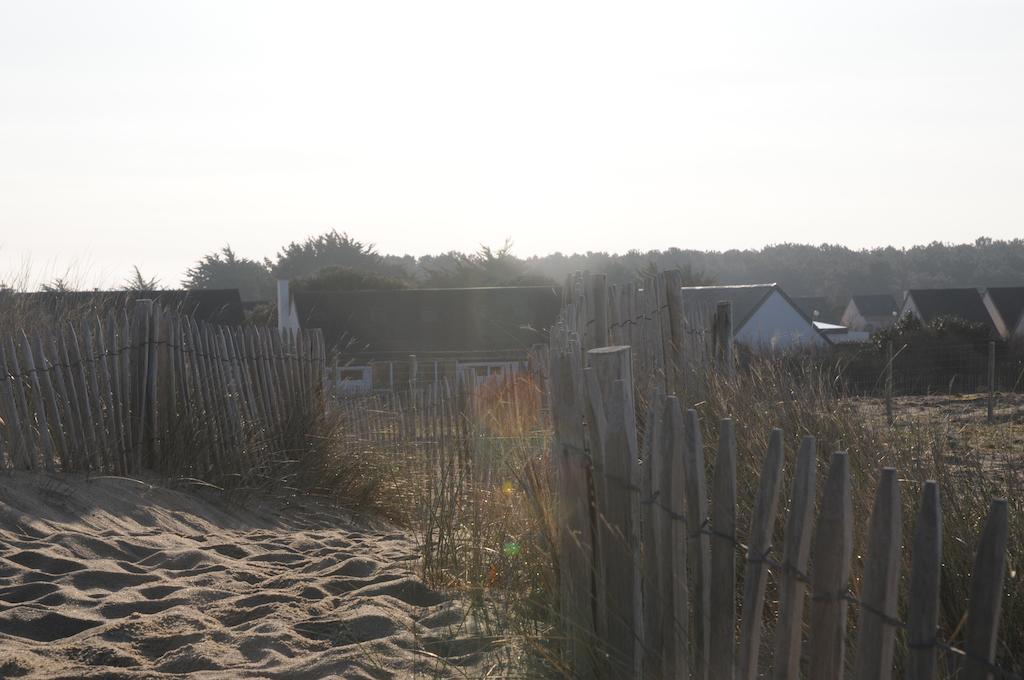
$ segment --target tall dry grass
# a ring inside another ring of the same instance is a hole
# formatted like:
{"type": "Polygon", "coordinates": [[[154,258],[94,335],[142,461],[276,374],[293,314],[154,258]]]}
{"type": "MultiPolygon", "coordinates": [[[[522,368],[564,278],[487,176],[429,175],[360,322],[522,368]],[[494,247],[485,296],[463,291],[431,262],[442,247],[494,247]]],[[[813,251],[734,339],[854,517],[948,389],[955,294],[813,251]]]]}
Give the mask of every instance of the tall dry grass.
{"type": "MultiPolygon", "coordinates": [[[[856,595],[862,570],[867,524],[881,467],[898,469],[903,510],[904,563],[901,572],[901,596],[905,598],[910,564],[910,542],[919,505],[921,484],[928,479],[938,480],[943,514],[943,555],[939,638],[961,647],[970,578],[977,543],[992,497],[1008,498],[1010,521],[1008,565],[997,657],[1003,667],[1018,672],[1024,669],[1024,581],[1020,572],[1024,548],[1024,458],[1013,421],[986,425],[980,412],[975,428],[928,415],[902,417],[890,428],[882,414],[871,418],[851,400],[840,399],[828,370],[807,362],[770,359],[753,360],[731,378],[717,373],[708,376],[705,399],[696,405],[703,424],[709,476],[712,471],[720,418],[734,418],[738,445],[737,482],[739,504],[737,526],[742,530],[748,526],[762,459],[772,427],[782,427],[786,438],[788,489],[798,443],[805,434],[817,437],[820,481],[824,476],[832,451],[848,451],[855,520],[852,587],[856,595]],[[985,432],[986,450],[976,447],[979,428],[985,432]]],[[[775,532],[776,545],[781,545],[785,516],[781,511],[775,532]]],[[[768,623],[775,611],[769,595],[768,623]]],[[[903,631],[898,632],[898,644],[904,649],[903,631]]],[[[856,607],[851,607],[851,623],[856,617],[856,607]]]]}
{"type": "MultiPolygon", "coordinates": [[[[344,504],[381,516],[410,529],[420,546],[422,577],[433,587],[463,594],[471,605],[465,626],[489,642],[494,677],[557,677],[569,674],[557,654],[557,556],[554,549],[553,480],[549,463],[550,431],[541,405],[544,389],[530,376],[481,387],[470,399],[446,398],[437,407],[419,406],[428,412],[418,432],[407,431],[411,401],[395,399],[375,421],[399,439],[385,444],[371,437],[350,435],[366,424],[340,422],[332,454],[325,459],[321,476],[324,490],[344,504]],[[429,427],[431,407],[434,419],[444,419],[446,426],[429,427]]],[[[361,418],[368,406],[344,409],[350,418],[361,418]]]]}
{"type": "MultiPolygon", "coordinates": [[[[423,574],[432,585],[465,593],[474,603],[483,630],[497,641],[504,657],[495,675],[516,671],[535,676],[572,676],[559,653],[566,635],[559,627],[553,476],[549,461],[550,430],[542,408],[543,388],[530,378],[482,390],[461,415],[466,433],[433,448],[413,439],[389,447],[366,441],[346,441],[323,471],[335,470],[334,487],[342,501],[353,502],[412,529],[420,542],[423,574]]],[[[819,480],[823,480],[830,452],[841,449],[849,453],[856,526],[852,589],[856,595],[862,568],[866,529],[880,468],[894,466],[900,472],[905,544],[903,579],[909,574],[909,545],[923,480],[939,481],[944,519],[944,547],[939,638],[962,645],[963,620],[976,543],[992,496],[1007,497],[1011,506],[1010,552],[998,652],[999,664],[1017,673],[1024,671],[1024,589],[1019,571],[1024,551],[1024,498],[1021,494],[1023,465],[1012,422],[985,426],[987,450],[1002,441],[1007,455],[1002,457],[976,450],[977,431],[932,418],[901,418],[893,428],[882,418],[871,418],[837,393],[827,370],[808,362],[767,358],[749,362],[733,376],[708,373],[700,401],[692,404],[701,417],[709,479],[712,475],[720,418],[732,417],[736,424],[740,541],[748,528],[761,464],[771,430],[779,426],[785,433],[788,475],[774,543],[781,546],[788,502],[788,487],[798,443],[805,434],[818,438],[819,480]]],[[[777,609],[776,593],[770,589],[764,615],[768,641],[777,609]]],[[[851,607],[850,632],[855,630],[857,607],[851,607]]],[[[398,422],[402,415],[392,412],[390,422],[398,422]]]]}

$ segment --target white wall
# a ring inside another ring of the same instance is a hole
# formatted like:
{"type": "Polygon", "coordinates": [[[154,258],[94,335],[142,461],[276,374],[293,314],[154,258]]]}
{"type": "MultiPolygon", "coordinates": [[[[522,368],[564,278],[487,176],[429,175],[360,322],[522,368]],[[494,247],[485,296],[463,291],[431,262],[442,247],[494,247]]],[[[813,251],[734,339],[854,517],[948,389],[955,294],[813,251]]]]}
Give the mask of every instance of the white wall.
{"type": "Polygon", "coordinates": [[[735,340],[753,348],[776,349],[784,349],[800,345],[825,345],[827,342],[822,336],[780,292],[774,290],[753,315],[735,335],[735,340]]]}
{"type": "Polygon", "coordinates": [[[289,329],[298,330],[300,326],[296,310],[291,297],[289,282],[287,279],[279,279],[277,282],[277,296],[278,326],[279,330],[289,329]]]}
{"type": "Polygon", "coordinates": [[[983,302],[986,307],[1000,337],[1005,340],[1014,332],[1014,328],[1009,326],[1016,320],[1004,320],[995,304],[992,300],[987,289],[983,297],[983,302]]]}
{"type": "Polygon", "coordinates": [[[841,318],[840,323],[852,330],[859,331],[863,330],[867,325],[867,321],[861,313],[852,299],[850,300],[841,318]]]}

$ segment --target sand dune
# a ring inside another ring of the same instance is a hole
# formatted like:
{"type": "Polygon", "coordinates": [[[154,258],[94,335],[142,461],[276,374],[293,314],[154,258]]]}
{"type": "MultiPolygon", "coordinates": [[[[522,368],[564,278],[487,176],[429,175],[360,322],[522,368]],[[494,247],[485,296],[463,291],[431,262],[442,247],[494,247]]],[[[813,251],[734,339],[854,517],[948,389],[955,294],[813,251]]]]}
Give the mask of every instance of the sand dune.
{"type": "Polygon", "coordinates": [[[79,678],[219,677],[230,678],[315,678],[452,677],[480,675],[489,648],[484,638],[469,634],[463,604],[430,589],[414,576],[415,548],[404,534],[360,523],[338,511],[308,502],[230,508],[212,494],[175,490],[125,479],[60,477],[18,474],[0,477],[0,677],[79,678]]]}

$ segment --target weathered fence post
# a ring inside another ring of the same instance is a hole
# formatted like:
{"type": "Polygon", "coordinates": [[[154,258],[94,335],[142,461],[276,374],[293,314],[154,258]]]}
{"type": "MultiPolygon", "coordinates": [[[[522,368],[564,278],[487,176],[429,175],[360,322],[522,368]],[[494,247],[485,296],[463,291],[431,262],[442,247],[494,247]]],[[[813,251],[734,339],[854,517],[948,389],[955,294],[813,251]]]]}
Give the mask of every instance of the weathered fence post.
{"type": "Polygon", "coordinates": [[[681,395],[686,385],[684,358],[686,349],[684,330],[684,313],[682,297],[682,273],[678,270],[669,270],[662,273],[664,291],[666,302],[670,345],[666,354],[666,371],[668,375],[667,390],[670,394],[681,395]]]}
{"type": "Polygon", "coordinates": [[[593,550],[587,479],[590,462],[586,449],[583,427],[584,398],[578,350],[570,346],[569,351],[553,351],[551,358],[552,415],[555,434],[553,443],[558,485],[560,593],[562,614],[570,635],[569,653],[573,664],[583,674],[594,666],[588,655],[588,646],[594,638],[594,617],[591,599],[593,550]]]}
{"type": "Polygon", "coordinates": [[[588,361],[593,370],[594,385],[599,394],[590,396],[595,402],[603,404],[602,416],[596,420],[603,430],[596,433],[600,443],[603,480],[598,478],[594,483],[604,485],[605,507],[597,509],[602,515],[597,519],[602,532],[601,544],[604,554],[601,559],[605,568],[604,582],[607,589],[607,639],[610,677],[637,676],[644,642],[643,620],[641,608],[641,578],[639,508],[640,477],[631,363],[629,347],[620,346],[594,349],[588,352],[588,361]]]}
{"type": "Polygon", "coordinates": [[[692,593],[693,625],[692,629],[693,645],[693,677],[697,680],[708,678],[708,660],[710,636],[710,542],[706,524],[708,520],[703,443],[699,417],[695,409],[688,409],[687,415],[685,464],[687,529],[690,542],[687,553],[690,570],[694,577],[692,593]]]}
{"type": "Polygon", "coordinates": [[[735,643],[736,623],[736,609],[735,605],[736,585],[735,529],[736,525],[736,443],[733,419],[726,418],[721,421],[718,450],[714,465],[711,507],[711,573],[710,596],[710,646],[708,668],[710,678],[733,678],[735,674],[736,647],[735,643]]]}
{"type": "Polygon", "coordinates": [[[823,491],[823,499],[813,542],[814,566],[811,577],[812,597],[810,616],[809,659],[807,677],[816,680],[838,680],[843,677],[845,648],[848,587],[852,552],[852,502],[850,490],[848,461],[846,452],[836,452],[832,456],[823,491]]]}
{"type": "Polygon", "coordinates": [[[1006,551],[1008,535],[1007,501],[1003,499],[993,499],[978,547],[971,576],[966,624],[963,674],[964,680],[986,680],[992,677],[990,667],[995,659],[1003,587],[1006,569],[1006,551]]]}
{"type": "Polygon", "coordinates": [[[764,599],[768,574],[766,561],[771,550],[771,541],[779,497],[785,458],[782,429],[774,428],[771,434],[767,453],[763,463],[758,490],[753,511],[746,555],[746,567],[744,577],[743,612],[740,629],[738,680],[753,680],[757,674],[764,599]]]}
{"type": "Polygon", "coordinates": [[[868,544],[860,590],[861,606],[859,610],[854,676],[858,680],[888,680],[891,676],[895,640],[901,541],[902,517],[898,483],[895,468],[883,468],[878,486],[868,528],[868,544]]]}
{"type": "Polygon", "coordinates": [[[922,487],[921,504],[916,521],[912,549],[912,559],[908,598],[907,643],[908,652],[906,680],[931,680],[935,677],[937,648],[935,641],[938,625],[942,546],[942,525],[938,486],[936,481],[926,481],[922,487]]]}
{"type": "Polygon", "coordinates": [[[815,437],[805,436],[801,442],[794,475],[789,515],[787,520],[779,589],[779,617],[776,626],[773,680],[795,680],[799,677],[803,614],[807,565],[809,557],[815,495],[816,463],[815,437]]]}

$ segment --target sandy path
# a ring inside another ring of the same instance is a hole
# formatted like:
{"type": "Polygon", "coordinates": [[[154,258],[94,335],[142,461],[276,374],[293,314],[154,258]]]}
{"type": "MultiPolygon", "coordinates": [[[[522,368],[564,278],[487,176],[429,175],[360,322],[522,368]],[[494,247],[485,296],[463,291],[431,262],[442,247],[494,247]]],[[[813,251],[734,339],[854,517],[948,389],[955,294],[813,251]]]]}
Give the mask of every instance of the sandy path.
{"type": "Polygon", "coordinates": [[[310,504],[231,509],[214,498],[120,479],[51,478],[39,475],[0,476],[0,677],[81,678],[207,677],[230,678],[354,678],[479,676],[487,644],[465,633],[463,605],[429,589],[411,574],[415,548],[405,535],[364,526],[337,511],[310,504]]]}

